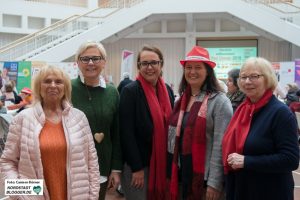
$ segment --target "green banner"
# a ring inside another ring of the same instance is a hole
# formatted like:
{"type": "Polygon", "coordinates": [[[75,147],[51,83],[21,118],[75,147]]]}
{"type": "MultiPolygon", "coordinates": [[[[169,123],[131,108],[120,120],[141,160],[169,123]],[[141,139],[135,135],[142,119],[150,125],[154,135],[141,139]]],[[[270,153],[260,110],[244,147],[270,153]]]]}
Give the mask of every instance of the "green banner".
{"type": "Polygon", "coordinates": [[[23,61],[25,62],[19,62],[18,69],[17,85],[17,89],[19,92],[25,87],[31,88],[31,62],[27,61],[23,61]]]}
{"type": "Polygon", "coordinates": [[[222,48],[205,48],[209,51],[210,57],[210,59],[217,63],[215,70],[214,68],[214,70],[217,76],[217,78],[222,79],[227,79],[227,74],[229,70],[236,68],[240,68],[243,64],[246,59],[250,57],[256,57],[257,55],[257,48],[255,47],[226,47],[222,48]]]}

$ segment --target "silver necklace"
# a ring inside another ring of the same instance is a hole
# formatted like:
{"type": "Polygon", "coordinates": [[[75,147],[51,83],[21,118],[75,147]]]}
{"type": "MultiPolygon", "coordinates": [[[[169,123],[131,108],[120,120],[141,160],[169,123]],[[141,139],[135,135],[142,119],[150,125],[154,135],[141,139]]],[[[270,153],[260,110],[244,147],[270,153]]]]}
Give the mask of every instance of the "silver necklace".
{"type": "Polygon", "coordinates": [[[200,95],[200,92],[196,93],[198,94],[193,94],[191,93],[192,98],[193,97],[196,97],[200,95]]]}

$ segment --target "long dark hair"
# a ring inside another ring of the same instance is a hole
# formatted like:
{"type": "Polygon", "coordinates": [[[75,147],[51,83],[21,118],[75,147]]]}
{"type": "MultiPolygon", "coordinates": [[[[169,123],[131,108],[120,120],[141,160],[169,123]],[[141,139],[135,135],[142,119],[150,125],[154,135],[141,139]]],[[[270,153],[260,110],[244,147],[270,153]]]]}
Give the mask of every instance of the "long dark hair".
{"type": "Polygon", "coordinates": [[[233,69],[228,72],[228,77],[232,78],[233,80],[234,87],[235,85],[238,89],[239,87],[237,81],[239,77],[240,69],[233,69]]]}
{"type": "MultiPolygon", "coordinates": [[[[205,80],[203,86],[202,84],[201,90],[205,90],[211,93],[214,92],[218,92],[223,91],[223,90],[218,81],[215,75],[214,71],[208,64],[204,63],[205,67],[207,71],[207,76],[205,80]],[[203,88],[206,87],[205,89],[203,88]]],[[[180,83],[178,93],[179,91],[179,95],[182,95],[188,85],[188,84],[185,78],[184,71],[183,73],[182,78],[180,83]]],[[[182,69],[184,70],[184,68],[182,69]]]]}

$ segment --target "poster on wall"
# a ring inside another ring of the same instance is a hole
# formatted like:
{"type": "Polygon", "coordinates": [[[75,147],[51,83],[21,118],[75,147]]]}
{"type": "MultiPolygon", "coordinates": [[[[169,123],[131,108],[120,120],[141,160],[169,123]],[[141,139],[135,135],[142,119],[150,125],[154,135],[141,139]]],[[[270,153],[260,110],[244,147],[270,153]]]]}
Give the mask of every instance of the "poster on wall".
{"type": "Polygon", "coordinates": [[[51,63],[51,62],[47,64],[51,65],[56,66],[60,68],[69,75],[70,79],[74,79],[77,78],[78,74],[78,66],[76,62],[69,62],[53,63],[55,62],[51,63]]]}
{"type": "Polygon", "coordinates": [[[134,53],[131,51],[127,50],[123,50],[122,53],[121,69],[121,73],[120,76],[121,74],[120,80],[123,80],[123,76],[124,72],[128,72],[131,79],[132,79],[133,63],[134,57],[134,53]]]}
{"type": "Polygon", "coordinates": [[[280,62],[279,77],[279,83],[282,88],[285,88],[287,84],[296,82],[295,81],[295,62],[280,62]]]}
{"type": "Polygon", "coordinates": [[[4,83],[8,81],[12,81],[17,85],[18,66],[18,62],[4,62],[2,73],[2,78],[4,81],[4,83]]]}
{"type": "Polygon", "coordinates": [[[17,90],[20,91],[25,87],[30,88],[31,88],[31,62],[27,61],[23,61],[25,62],[19,62],[18,67],[17,87],[17,90]]]}
{"type": "Polygon", "coordinates": [[[4,62],[0,62],[0,69],[1,73],[0,74],[2,75],[3,68],[4,64],[4,62]]]}
{"type": "Polygon", "coordinates": [[[252,57],[256,57],[257,55],[257,48],[255,47],[225,47],[223,48],[206,48],[209,52],[210,55],[210,59],[215,62],[217,64],[214,70],[218,79],[227,79],[227,73],[232,69],[241,67],[247,58],[252,57]]]}
{"type": "Polygon", "coordinates": [[[32,82],[34,78],[37,73],[39,72],[41,68],[47,65],[47,63],[42,61],[32,61],[31,66],[31,72],[32,82]]]}
{"type": "Polygon", "coordinates": [[[280,63],[278,62],[273,62],[271,63],[275,73],[278,81],[280,81],[280,63]]]}
{"type": "Polygon", "coordinates": [[[300,85],[300,59],[296,59],[295,62],[295,81],[298,85],[299,87],[300,85]]]}

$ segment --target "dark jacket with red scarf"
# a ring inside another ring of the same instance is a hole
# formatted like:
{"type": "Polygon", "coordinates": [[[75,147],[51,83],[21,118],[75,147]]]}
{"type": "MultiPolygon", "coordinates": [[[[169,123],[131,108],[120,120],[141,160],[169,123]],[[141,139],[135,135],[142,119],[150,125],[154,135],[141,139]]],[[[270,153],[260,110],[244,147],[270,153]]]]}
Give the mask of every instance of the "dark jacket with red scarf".
{"type": "Polygon", "coordinates": [[[281,102],[274,96],[271,99],[263,108],[253,115],[253,117],[248,135],[245,142],[243,152],[245,156],[244,161],[244,168],[236,171],[230,171],[226,178],[226,200],[292,200],[293,199],[294,182],[292,172],[299,166],[299,148],[297,140],[297,125],[295,117],[288,107],[281,102]]]}
{"type": "MultiPolygon", "coordinates": [[[[128,164],[134,173],[135,172],[149,166],[152,148],[152,142],[153,124],[149,108],[144,91],[143,90],[139,81],[133,81],[133,82],[125,86],[122,91],[120,98],[120,133],[122,149],[123,157],[124,162],[128,164]]],[[[170,96],[170,92],[167,87],[169,95],[172,108],[174,104],[172,97],[170,96]]]]}

